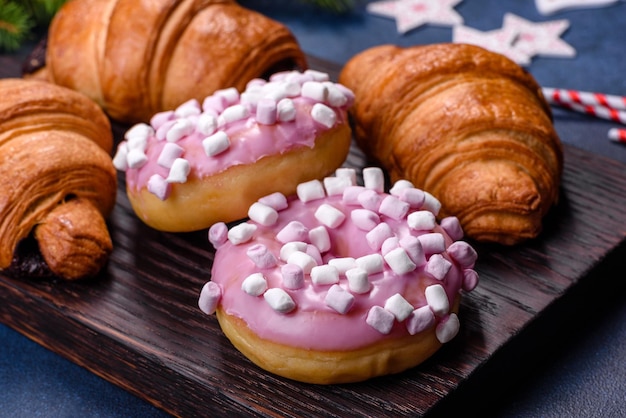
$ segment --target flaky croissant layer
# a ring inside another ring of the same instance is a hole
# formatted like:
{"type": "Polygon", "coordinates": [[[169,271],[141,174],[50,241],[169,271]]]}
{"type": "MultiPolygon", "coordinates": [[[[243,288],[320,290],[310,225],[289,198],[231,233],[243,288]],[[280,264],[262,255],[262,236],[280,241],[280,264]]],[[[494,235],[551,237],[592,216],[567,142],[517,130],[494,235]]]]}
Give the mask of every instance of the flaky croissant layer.
{"type": "Polygon", "coordinates": [[[362,149],[389,171],[392,180],[404,178],[436,196],[442,203],[441,216],[457,215],[467,236],[482,241],[515,244],[537,236],[541,230],[543,218],[558,199],[563,162],[562,145],[552,123],[551,112],[538,84],[530,74],[503,56],[472,45],[458,44],[437,44],[404,48],[388,45],[371,48],[352,58],[342,70],[339,81],[354,91],[356,99],[351,112],[357,142],[362,149]]]}

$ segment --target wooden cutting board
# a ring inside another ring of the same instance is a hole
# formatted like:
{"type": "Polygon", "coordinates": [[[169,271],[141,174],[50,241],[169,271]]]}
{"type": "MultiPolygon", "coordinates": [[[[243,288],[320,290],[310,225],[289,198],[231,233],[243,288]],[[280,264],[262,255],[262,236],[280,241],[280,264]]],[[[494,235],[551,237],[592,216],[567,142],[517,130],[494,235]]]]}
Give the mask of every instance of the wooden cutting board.
{"type": "MultiPolygon", "coordinates": [[[[299,383],[270,375],[253,365],[233,348],[221,331],[215,317],[202,314],[196,305],[201,286],[209,280],[213,253],[205,231],[186,234],[161,233],[146,226],[133,214],[124,190],[124,179],[121,174],[118,202],[108,223],[115,248],[106,270],[95,280],[77,283],[12,279],[0,275],[0,321],[53,351],[174,415],[189,416],[243,415],[278,416],[416,416],[435,411],[466,394],[476,395],[484,388],[504,387],[502,367],[539,343],[528,329],[543,322],[562,326],[565,318],[553,315],[577,303],[576,294],[590,295],[589,304],[593,307],[593,295],[611,291],[614,281],[604,273],[626,256],[626,166],[566,145],[563,183],[560,203],[547,217],[541,238],[513,248],[475,244],[480,256],[476,268],[482,278],[479,287],[463,299],[460,311],[462,328],[458,336],[422,365],[399,375],[383,377],[356,384],[320,386],[299,383]]],[[[367,164],[359,150],[354,146],[346,165],[359,168],[367,164]]],[[[311,66],[336,76],[337,66],[311,59],[311,66]]],[[[125,127],[114,125],[116,136],[120,139],[125,127]]],[[[3,71],[3,78],[16,74],[3,71]]]]}

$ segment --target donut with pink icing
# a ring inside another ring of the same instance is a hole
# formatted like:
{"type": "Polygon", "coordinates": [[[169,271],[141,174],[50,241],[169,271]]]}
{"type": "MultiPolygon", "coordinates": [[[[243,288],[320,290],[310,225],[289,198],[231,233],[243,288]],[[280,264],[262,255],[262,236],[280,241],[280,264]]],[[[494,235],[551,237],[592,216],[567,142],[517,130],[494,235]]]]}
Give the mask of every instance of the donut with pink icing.
{"type": "Polygon", "coordinates": [[[351,134],[346,112],[355,99],[352,92],[341,85],[330,81],[328,74],[312,70],[275,73],[267,80],[253,79],[241,93],[234,88],[219,90],[200,103],[194,99],[182,104],[178,108],[154,115],[148,123],[137,124],[127,131],[114,156],[114,166],[125,173],[127,194],[134,210],[145,223],[159,230],[178,232],[204,229],[217,222],[228,222],[244,218],[250,204],[263,196],[277,191],[287,195],[294,194],[297,184],[327,176],[343,163],[349,151],[351,134]]]}
{"type": "Polygon", "coordinates": [[[399,181],[386,193],[383,173],[378,167],[363,169],[363,186],[357,185],[355,169],[339,168],[334,176],[298,184],[296,195],[287,198],[279,192],[264,196],[249,207],[249,220],[230,227],[221,222],[209,228],[209,239],[216,250],[210,281],[202,288],[198,304],[205,314],[216,313],[221,328],[236,348],[263,369],[294,380],[323,384],[361,381],[376,376],[400,372],[419,364],[458,333],[460,325],[457,314],[461,293],[473,290],[479,281],[474,266],[478,255],[472,246],[462,240],[463,232],[456,217],[436,220],[440,204],[436,198],[405,181],[399,181]]]}

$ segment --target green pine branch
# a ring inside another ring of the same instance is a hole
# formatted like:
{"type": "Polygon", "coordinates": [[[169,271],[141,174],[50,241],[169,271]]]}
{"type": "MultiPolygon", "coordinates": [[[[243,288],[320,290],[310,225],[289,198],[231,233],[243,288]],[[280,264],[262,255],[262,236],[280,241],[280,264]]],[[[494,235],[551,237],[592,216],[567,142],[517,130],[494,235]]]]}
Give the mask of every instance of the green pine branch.
{"type": "Polygon", "coordinates": [[[66,0],[0,0],[0,51],[15,51],[25,42],[32,38],[34,30],[39,27],[46,27],[54,15],[66,0]]]}
{"type": "Polygon", "coordinates": [[[355,5],[356,0],[301,0],[305,2],[313,4],[321,8],[329,10],[335,12],[339,13],[343,13],[348,11],[352,9],[355,5]]]}

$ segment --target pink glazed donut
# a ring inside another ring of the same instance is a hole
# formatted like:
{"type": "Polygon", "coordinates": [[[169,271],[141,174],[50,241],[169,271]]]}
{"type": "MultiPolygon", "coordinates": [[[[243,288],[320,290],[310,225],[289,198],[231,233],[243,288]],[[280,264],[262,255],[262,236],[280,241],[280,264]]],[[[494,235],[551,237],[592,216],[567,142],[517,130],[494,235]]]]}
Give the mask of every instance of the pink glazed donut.
{"type": "Polygon", "coordinates": [[[251,205],[248,212],[250,220],[228,228],[223,222],[209,229],[209,239],[216,248],[211,280],[201,290],[198,305],[205,314],[216,314],[221,328],[236,348],[261,368],[278,375],[299,381],[320,384],[355,382],[382,375],[396,373],[418,365],[456,335],[459,329],[458,309],[461,293],[472,291],[479,281],[474,266],[478,254],[469,244],[461,240],[463,233],[457,218],[435,219],[441,204],[431,195],[415,188],[407,181],[397,181],[388,193],[384,192],[384,176],[380,168],[372,167],[363,170],[364,187],[356,185],[356,171],[340,167],[334,176],[298,184],[296,196],[287,198],[281,193],[269,194],[251,205]]]}
{"type": "Polygon", "coordinates": [[[245,218],[248,207],[260,197],[277,191],[290,196],[299,183],[327,176],[343,163],[349,151],[351,134],[346,112],[355,99],[352,92],[341,85],[330,81],[328,74],[311,70],[302,73],[295,71],[276,73],[267,81],[258,78],[250,81],[242,93],[233,88],[219,90],[200,103],[194,99],[181,105],[177,109],[153,115],[149,124],[139,123],[125,133],[125,140],[120,143],[113,161],[117,169],[126,173],[126,189],[131,204],[135,212],[145,223],[158,230],[177,232],[200,230],[219,222],[229,222],[245,218]]]}

